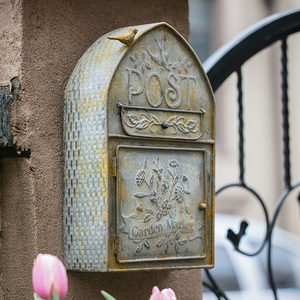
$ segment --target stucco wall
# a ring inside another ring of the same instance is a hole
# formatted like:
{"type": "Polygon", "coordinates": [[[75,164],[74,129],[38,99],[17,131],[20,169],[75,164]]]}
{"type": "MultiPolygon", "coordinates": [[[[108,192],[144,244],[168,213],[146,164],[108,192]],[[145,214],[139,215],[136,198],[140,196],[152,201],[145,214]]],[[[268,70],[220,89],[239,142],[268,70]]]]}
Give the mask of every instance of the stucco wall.
{"type": "Polygon", "coordinates": [[[21,1],[16,0],[10,1],[0,0],[0,16],[1,20],[0,41],[0,85],[4,85],[10,82],[10,78],[8,77],[12,74],[20,74],[21,62],[21,44],[22,40],[21,19],[21,1]]]}
{"type": "MultiPolygon", "coordinates": [[[[18,9],[15,19],[19,21],[18,34],[23,36],[0,47],[1,53],[17,49],[18,64],[14,67],[10,56],[5,57],[5,72],[0,75],[2,80],[8,81],[15,76],[20,76],[22,84],[20,99],[14,104],[12,123],[18,129],[15,133],[14,140],[19,146],[31,149],[31,158],[6,158],[1,160],[2,196],[1,200],[3,232],[1,256],[1,270],[3,278],[4,299],[32,299],[31,271],[34,258],[39,252],[56,254],[62,259],[62,210],[63,188],[62,144],[63,98],[64,88],[75,65],[82,54],[98,37],[113,29],[131,25],[164,21],[172,25],[187,39],[189,32],[187,0],[156,0],[92,1],[70,0],[66,1],[52,0],[24,0],[22,1],[1,1],[18,9]]],[[[127,299],[148,299],[153,285],[157,285],[161,288],[172,287],[180,299],[201,299],[200,270],[189,270],[187,271],[139,272],[115,274],[69,273],[69,292],[66,299],[102,299],[99,290],[103,289],[113,294],[118,300],[127,299]]],[[[14,33],[14,28],[11,24],[10,33],[14,33]]]]}
{"type": "MultiPolygon", "coordinates": [[[[0,86],[10,86],[10,78],[21,74],[21,44],[22,40],[21,11],[21,5],[20,1],[4,1],[0,1],[0,18],[1,22],[0,31],[0,86]]],[[[15,161],[11,160],[3,160],[0,163],[0,186],[1,184],[0,193],[0,217],[2,217],[2,211],[10,201],[13,194],[16,182],[11,182],[11,188],[8,192],[4,190],[7,185],[5,178],[5,174],[9,173],[13,173],[17,174],[15,161]],[[8,162],[10,166],[6,167],[6,162],[8,162]]],[[[10,220],[2,219],[0,223],[0,230],[4,231],[0,240],[0,253],[1,257],[0,276],[0,299],[3,299],[4,295],[3,285],[5,287],[7,278],[4,274],[4,261],[10,260],[10,264],[12,265],[16,263],[16,267],[19,267],[18,262],[12,257],[8,257],[5,251],[5,247],[2,247],[3,243],[6,246],[5,242],[12,236],[13,232],[6,231],[9,225],[10,220]]],[[[20,247],[20,242],[16,247],[16,251],[18,254],[20,247]]],[[[10,208],[14,211],[17,200],[10,208]]],[[[14,238],[19,239],[15,235],[14,238]]],[[[15,232],[17,236],[19,234],[15,232]]]]}

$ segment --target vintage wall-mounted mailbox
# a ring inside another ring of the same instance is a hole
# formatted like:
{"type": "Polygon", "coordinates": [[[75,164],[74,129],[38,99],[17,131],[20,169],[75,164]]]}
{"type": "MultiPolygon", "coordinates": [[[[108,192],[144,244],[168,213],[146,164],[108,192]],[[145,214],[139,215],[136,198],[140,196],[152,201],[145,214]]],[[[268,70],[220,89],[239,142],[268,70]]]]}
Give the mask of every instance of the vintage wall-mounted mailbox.
{"type": "Polygon", "coordinates": [[[65,92],[64,147],[65,154],[64,231],[64,258],[67,269],[82,271],[103,271],[140,270],[204,267],[213,267],[214,257],[213,245],[214,241],[214,173],[215,101],[209,82],[196,55],[182,36],[166,23],[158,23],[119,29],[103,36],[86,51],[75,67],[65,92]]]}

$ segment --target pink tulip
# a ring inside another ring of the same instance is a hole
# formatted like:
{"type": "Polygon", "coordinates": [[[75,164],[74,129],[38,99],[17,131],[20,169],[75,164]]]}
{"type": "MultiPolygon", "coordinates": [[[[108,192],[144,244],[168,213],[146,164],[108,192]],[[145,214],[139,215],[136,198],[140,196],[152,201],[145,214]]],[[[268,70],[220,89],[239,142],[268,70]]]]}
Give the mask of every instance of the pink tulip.
{"type": "Polygon", "coordinates": [[[34,290],[39,297],[44,299],[53,298],[53,289],[55,289],[57,294],[59,298],[63,298],[67,294],[68,288],[68,282],[67,277],[66,270],[62,262],[55,256],[48,254],[38,254],[33,266],[32,275],[33,286],[34,290]]]}
{"type": "Polygon", "coordinates": [[[152,294],[149,300],[177,300],[176,296],[173,290],[169,288],[165,289],[164,289],[161,291],[159,290],[157,286],[154,286],[152,290],[152,294]]]}

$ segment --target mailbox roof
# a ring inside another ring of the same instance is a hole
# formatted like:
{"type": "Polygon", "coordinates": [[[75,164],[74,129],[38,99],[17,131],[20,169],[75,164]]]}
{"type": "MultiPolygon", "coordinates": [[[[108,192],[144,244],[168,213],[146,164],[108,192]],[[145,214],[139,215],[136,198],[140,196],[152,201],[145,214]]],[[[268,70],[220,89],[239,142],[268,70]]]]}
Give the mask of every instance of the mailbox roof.
{"type": "MultiPolygon", "coordinates": [[[[87,84],[81,85],[81,92],[84,92],[84,89],[91,88],[91,84],[94,83],[93,89],[100,89],[102,95],[104,96],[102,100],[106,99],[109,86],[113,75],[123,57],[132,45],[129,46],[118,41],[114,40],[108,39],[109,36],[119,36],[127,33],[130,29],[134,28],[138,30],[134,39],[133,44],[148,31],[161,26],[165,26],[176,34],[185,44],[194,55],[195,58],[199,63],[203,71],[203,69],[197,56],[193,50],[180,33],[179,33],[170,25],[164,22],[156,23],[142,25],[132,26],[116,29],[102,36],[88,48],[86,52],[82,56],[74,69],[67,86],[66,91],[73,89],[74,84],[78,84],[77,78],[78,74],[82,75],[80,79],[81,83],[85,82],[87,84]],[[97,76],[94,76],[96,72],[97,76]]],[[[202,74],[205,74],[204,70],[202,74]]]]}

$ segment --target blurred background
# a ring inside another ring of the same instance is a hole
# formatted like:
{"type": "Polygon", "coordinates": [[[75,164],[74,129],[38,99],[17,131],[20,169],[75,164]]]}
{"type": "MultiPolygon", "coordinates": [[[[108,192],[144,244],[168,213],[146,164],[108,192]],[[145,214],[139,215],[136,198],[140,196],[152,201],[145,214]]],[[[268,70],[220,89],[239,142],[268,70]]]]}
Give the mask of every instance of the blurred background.
{"type": "MultiPolygon", "coordinates": [[[[268,48],[260,52],[242,66],[242,75],[244,118],[245,183],[259,194],[263,200],[268,212],[269,218],[272,219],[279,199],[284,190],[283,147],[281,93],[281,85],[280,42],[276,42],[268,48]]],[[[240,188],[231,188],[219,193],[215,200],[216,216],[215,233],[215,268],[210,272],[230,300],[275,299],[268,283],[267,260],[267,247],[257,256],[250,258],[234,251],[231,243],[226,239],[227,229],[231,228],[238,234],[240,221],[245,218],[250,224],[246,231],[246,236],[241,239],[240,249],[252,253],[262,245],[266,230],[264,215],[261,205],[250,193],[240,188]]],[[[272,14],[300,8],[300,0],[189,0],[190,42],[202,63],[216,50],[251,25],[272,14]]],[[[272,237],[272,265],[275,284],[278,290],[279,299],[299,299],[300,291],[300,188],[297,188],[289,195],[280,211],[276,224],[286,230],[274,229],[272,237]]],[[[216,127],[216,190],[226,184],[239,182],[239,159],[237,86],[237,74],[232,74],[215,93],[217,118],[216,127]]],[[[300,37],[300,32],[288,37],[288,85],[290,120],[291,181],[292,185],[300,181],[300,37]]],[[[204,300],[217,299],[208,289],[204,289],[204,300]]],[[[209,283],[206,273],[202,272],[204,282],[209,283]]]]}
{"type": "MultiPolygon", "coordinates": [[[[280,72],[280,42],[275,44],[259,53],[247,62],[242,68],[243,78],[244,105],[245,167],[245,182],[259,193],[267,207],[270,217],[272,217],[277,202],[284,189],[281,103],[280,72]]],[[[213,52],[252,24],[272,14],[289,10],[300,8],[300,0],[250,0],[246,1],[234,0],[189,0],[190,16],[190,42],[202,63],[213,52]]],[[[237,182],[239,178],[238,161],[238,136],[237,77],[234,73],[218,90],[215,95],[217,106],[216,147],[216,188],[228,183],[237,182]]],[[[295,33],[288,38],[288,76],[289,91],[291,167],[292,184],[300,181],[300,86],[299,81],[300,71],[300,33],[295,33]]],[[[257,200],[253,198],[251,194],[237,189],[231,189],[221,193],[216,199],[216,212],[243,216],[258,219],[264,219],[263,211],[257,200]]],[[[276,224],[300,236],[300,204],[298,199],[299,193],[299,188],[286,201],[276,224]]]]}

